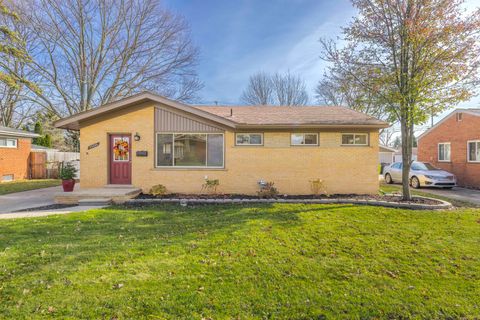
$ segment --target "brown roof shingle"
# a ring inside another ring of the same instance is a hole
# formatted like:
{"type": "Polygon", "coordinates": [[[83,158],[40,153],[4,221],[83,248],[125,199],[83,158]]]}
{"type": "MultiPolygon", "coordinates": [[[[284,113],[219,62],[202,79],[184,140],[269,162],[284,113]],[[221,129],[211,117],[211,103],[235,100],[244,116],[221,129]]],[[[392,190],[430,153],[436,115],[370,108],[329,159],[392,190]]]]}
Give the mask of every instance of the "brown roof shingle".
{"type": "Polygon", "coordinates": [[[257,125],[261,126],[276,125],[361,125],[384,126],[390,125],[373,117],[353,110],[345,107],[331,106],[193,106],[196,108],[244,125],[257,125]]]}
{"type": "Polygon", "coordinates": [[[174,101],[150,92],[146,91],[109,103],[98,108],[82,112],[54,122],[56,127],[72,130],[79,130],[81,122],[98,118],[102,115],[142,103],[151,102],[170,107],[219,124],[228,128],[241,129],[256,127],[276,128],[317,127],[359,127],[382,128],[388,127],[389,124],[367,115],[344,107],[316,106],[203,106],[194,106],[174,101]]]}

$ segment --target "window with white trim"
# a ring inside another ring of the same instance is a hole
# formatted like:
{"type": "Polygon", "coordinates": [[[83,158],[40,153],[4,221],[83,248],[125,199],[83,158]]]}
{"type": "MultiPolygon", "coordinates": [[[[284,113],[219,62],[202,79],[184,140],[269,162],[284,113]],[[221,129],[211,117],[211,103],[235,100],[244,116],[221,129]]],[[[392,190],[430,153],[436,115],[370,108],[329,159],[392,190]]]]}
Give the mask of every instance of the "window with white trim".
{"type": "Polygon", "coordinates": [[[236,145],[263,145],[263,133],[236,133],[236,145]]]}
{"type": "Polygon", "coordinates": [[[12,174],[7,174],[2,176],[2,180],[0,181],[4,182],[13,181],[14,179],[14,175],[12,174]]]}
{"type": "Polygon", "coordinates": [[[438,146],[438,161],[443,161],[447,162],[451,160],[451,145],[448,141],[448,143],[439,143],[438,146]]]}
{"type": "Polygon", "coordinates": [[[294,146],[314,146],[318,145],[318,133],[291,133],[291,145],[294,146]]]}
{"type": "Polygon", "coordinates": [[[188,133],[157,133],[156,152],[156,167],[172,167],[199,168],[203,167],[214,168],[223,168],[224,164],[224,134],[188,133]]]}
{"type": "Polygon", "coordinates": [[[368,145],[368,134],[366,133],[346,133],[342,134],[342,145],[355,145],[364,146],[368,145]]]}
{"type": "Polygon", "coordinates": [[[468,162],[480,162],[480,140],[476,140],[474,141],[468,141],[467,144],[467,156],[468,162]]]}
{"type": "Polygon", "coordinates": [[[0,148],[17,148],[18,140],[14,138],[12,138],[0,137],[0,148]]]}

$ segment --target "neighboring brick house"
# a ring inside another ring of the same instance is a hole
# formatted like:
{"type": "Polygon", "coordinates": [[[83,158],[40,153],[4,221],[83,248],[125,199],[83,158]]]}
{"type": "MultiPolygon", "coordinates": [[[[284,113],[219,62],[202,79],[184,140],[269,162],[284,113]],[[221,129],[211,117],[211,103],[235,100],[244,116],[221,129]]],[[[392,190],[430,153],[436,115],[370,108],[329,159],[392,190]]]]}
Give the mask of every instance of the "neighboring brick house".
{"type": "Polygon", "coordinates": [[[29,159],[31,148],[31,139],[39,136],[33,133],[21,130],[10,128],[0,126],[0,182],[16,180],[29,178],[29,159]]]}
{"type": "Polygon", "coordinates": [[[418,139],[418,160],[432,163],[433,165],[450,172],[454,173],[457,177],[458,185],[467,187],[480,188],[480,109],[456,109],[434,126],[421,135],[418,139]]]}

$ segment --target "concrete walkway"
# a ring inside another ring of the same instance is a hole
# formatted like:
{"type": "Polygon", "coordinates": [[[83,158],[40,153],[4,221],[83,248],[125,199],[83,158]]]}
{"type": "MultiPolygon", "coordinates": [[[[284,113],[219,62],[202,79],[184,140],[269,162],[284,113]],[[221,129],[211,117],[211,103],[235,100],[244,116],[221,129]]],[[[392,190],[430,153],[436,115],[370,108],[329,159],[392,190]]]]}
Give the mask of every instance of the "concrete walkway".
{"type": "Polygon", "coordinates": [[[76,206],[72,207],[58,209],[55,209],[36,211],[17,212],[7,213],[0,213],[0,220],[5,219],[25,218],[34,217],[40,217],[52,215],[61,215],[70,213],[75,212],[79,212],[94,209],[98,209],[106,207],[104,206],[76,206]]]}
{"type": "MultiPolygon", "coordinates": [[[[4,195],[0,195],[0,213],[8,213],[20,210],[45,206],[55,204],[54,198],[55,194],[62,191],[62,186],[58,186],[56,187],[52,187],[32,190],[8,194],[4,195]]],[[[75,191],[80,187],[79,184],[75,184],[75,191]]]]}

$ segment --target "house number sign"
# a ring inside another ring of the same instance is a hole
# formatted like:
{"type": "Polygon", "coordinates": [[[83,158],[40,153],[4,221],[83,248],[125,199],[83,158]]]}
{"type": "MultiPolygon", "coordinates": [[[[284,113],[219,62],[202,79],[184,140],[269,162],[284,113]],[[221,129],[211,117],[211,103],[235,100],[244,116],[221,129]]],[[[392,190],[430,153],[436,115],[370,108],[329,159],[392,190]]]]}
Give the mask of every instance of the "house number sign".
{"type": "Polygon", "coordinates": [[[99,146],[101,144],[98,142],[93,144],[92,144],[88,146],[88,150],[90,150],[99,146]]]}

